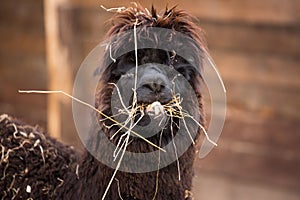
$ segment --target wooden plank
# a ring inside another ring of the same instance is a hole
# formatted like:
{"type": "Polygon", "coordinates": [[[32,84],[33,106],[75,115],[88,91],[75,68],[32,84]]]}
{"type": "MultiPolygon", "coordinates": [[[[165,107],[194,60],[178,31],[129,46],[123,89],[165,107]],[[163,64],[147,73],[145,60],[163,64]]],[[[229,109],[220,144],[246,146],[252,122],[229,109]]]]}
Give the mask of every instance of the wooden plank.
{"type": "Polygon", "coordinates": [[[274,115],[271,113],[262,113],[250,111],[240,107],[228,106],[227,117],[222,134],[218,142],[218,146],[203,160],[197,160],[196,165],[196,170],[203,171],[207,170],[213,173],[217,173],[226,174],[244,179],[262,183],[276,185],[283,188],[296,189],[300,186],[298,169],[300,164],[300,148],[299,143],[300,137],[299,133],[300,129],[298,125],[299,118],[292,118],[282,115],[274,115]]]}
{"type": "MultiPolygon", "coordinates": [[[[233,176],[226,174],[211,172],[201,169],[195,172],[195,176],[193,180],[193,186],[192,191],[194,195],[195,199],[212,200],[261,200],[265,199],[280,200],[299,200],[299,190],[295,189],[285,188],[275,185],[271,183],[266,183],[258,181],[252,181],[246,180],[242,178],[233,176]]],[[[205,160],[202,161],[205,162],[205,160]]]]}
{"type": "Polygon", "coordinates": [[[29,0],[23,1],[15,0],[12,0],[8,1],[3,1],[1,2],[0,11],[0,23],[3,27],[7,28],[16,27],[23,30],[26,29],[38,29],[43,31],[44,29],[43,8],[43,0],[29,0]]]}
{"type": "Polygon", "coordinates": [[[300,82],[298,76],[300,73],[300,61],[299,59],[287,56],[278,56],[270,54],[263,54],[238,51],[213,51],[212,55],[217,65],[225,83],[227,90],[228,105],[245,109],[246,111],[250,111],[258,113],[283,115],[294,118],[299,118],[300,116],[298,111],[300,108],[300,82]]]}
{"type": "MultiPolygon", "coordinates": [[[[187,1],[183,2],[179,0],[174,0],[170,1],[164,0],[155,0],[151,1],[143,0],[138,1],[146,7],[150,8],[152,4],[159,9],[164,9],[168,4],[170,8],[175,5],[182,9],[186,10],[190,13],[198,16],[202,18],[217,20],[218,21],[250,23],[263,24],[279,24],[283,25],[290,24],[300,24],[300,2],[297,0],[263,0],[265,1],[257,0],[214,0],[206,1],[208,0],[187,1]]],[[[80,1],[82,0],[75,0],[74,3],[80,6],[98,8],[101,4],[107,7],[115,7],[128,6],[131,4],[126,0],[113,1],[107,0],[103,0],[100,2],[93,0],[80,1]]]]}
{"type": "Polygon", "coordinates": [[[222,77],[226,80],[230,80],[238,82],[251,81],[275,86],[300,87],[300,81],[299,77],[300,71],[299,64],[300,66],[300,59],[289,56],[280,56],[272,54],[254,53],[239,51],[216,50],[212,50],[211,54],[215,61],[221,73],[222,77]]]}
{"type": "Polygon", "coordinates": [[[300,23],[294,26],[282,26],[256,25],[245,25],[237,23],[225,23],[207,20],[200,20],[201,26],[205,30],[208,42],[210,49],[220,49],[233,50],[240,51],[238,50],[249,51],[255,53],[263,52],[266,53],[274,53],[280,55],[290,55],[296,57],[300,57],[300,23]]]}
{"type": "Polygon", "coordinates": [[[45,53],[43,17],[43,0],[35,0],[21,1],[13,0],[11,1],[5,1],[1,3],[0,12],[0,36],[1,40],[0,55],[0,89],[1,93],[0,98],[0,113],[7,113],[19,118],[31,124],[38,124],[44,128],[46,125],[46,96],[40,95],[26,95],[17,93],[19,89],[46,89],[45,53]]]}
{"type": "Polygon", "coordinates": [[[266,85],[258,82],[252,81],[238,81],[240,82],[235,81],[225,80],[225,85],[227,89],[227,97],[229,105],[238,107],[246,110],[251,111],[274,114],[286,116],[294,118],[299,118],[300,100],[300,96],[299,87],[292,87],[278,86],[266,85]]]}
{"type": "Polygon", "coordinates": [[[30,58],[26,55],[16,55],[7,55],[10,59],[2,59],[1,60],[2,56],[0,56],[0,71],[1,77],[0,82],[3,82],[3,87],[5,87],[9,84],[10,85],[16,83],[21,85],[18,89],[29,89],[36,88],[45,89],[47,85],[46,80],[47,75],[45,67],[45,58],[38,55],[32,55],[30,58]]]}
{"type": "Polygon", "coordinates": [[[236,22],[256,24],[279,24],[283,25],[290,24],[300,24],[300,2],[296,0],[289,0],[285,1],[277,0],[266,0],[262,1],[258,0],[242,0],[244,1],[236,0],[213,0],[211,1],[201,0],[199,1],[190,1],[189,5],[187,5],[194,14],[198,14],[201,18],[213,19],[219,21],[236,22]]]}
{"type": "Polygon", "coordinates": [[[269,156],[280,158],[280,157],[288,159],[300,159],[299,152],[300,154],[300,148],[299,144],[300,136],[300,128],[298,125],[298,120],[285,116],[271,115],[267,115],[264,113],[250,112],[243,109],[239,109],[229,106],[227,114],[227,119],[223,131],[222,139],[226,141],[222,141],[227,145],[231,142],[236,142],[236,147],[244,148],[244,152],[250,153],[254,155],[262,156],[266,156],[266,153],[269,153],[269,156]]]}
{"type": "MultiPolygon", "coordinates": [[[[239,152],[235,150],[232,146],[234,146],[233,142],[228,145],[224,144],[223,148],[217,148],[210,153],[205,159],[201,160],[197,159],[195,165],[196,171],[208,171],[214,173],[228,174],[229,175],[247,180],[268,184],[276,185],[283,188],[297,190],[300,186],[300,173],[298,172],[300,163],[300,159],[288,159],[282,155],[282,158],[271,156],[260,156],[253,154],[245,152],[239,152]]],[[[274,153],[280,155],[280,151],[276,151],[274,148],[274,153]]],[[[219,142],[219,143],[221,147],[221,142],[219,142]]]]}
{"type": "Polygon", "coordinates": [[[0,27],[0,37],[2,38],[1,45],[0,53],[15,55],[17,54],[32,55],[44,55],[45,53],[45,42],[44,33],[39,31],[35,32],[36,31],[28,31],[27,29],[17,28],[12,28],[0,27]]]}

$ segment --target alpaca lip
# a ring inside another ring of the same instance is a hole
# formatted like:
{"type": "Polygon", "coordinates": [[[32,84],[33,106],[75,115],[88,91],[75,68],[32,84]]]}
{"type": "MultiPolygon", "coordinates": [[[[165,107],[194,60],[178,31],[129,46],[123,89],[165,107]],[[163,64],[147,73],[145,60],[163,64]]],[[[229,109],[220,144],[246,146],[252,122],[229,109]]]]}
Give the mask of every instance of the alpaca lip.
{"type": "Polygon", "coordinates": [[[160,116],[164,114],[165,113],[164,108],[159,101],[156,101],[152,103],[147,105],[142,111],[140,110],[137,111],[135,115],[134,121],[139,123],[136,124],[143,127],[145,126],[149,125],[151,122],[151,118],[160,116]],[[142,115],[143,112],[143,117],[142,115]]]}
{"type": "MultiPolygon", "coordinates": [[[[138,89],[137,92],[137,102],[138,104],[151,105],[156,102],[157,103],[161,104],[161,105],[169,103],[172,99],[172,97],[171,90],[167,90],[163,92],[159,93],[154,92],[146,93],[145,91],[138,89]]],[[[156,105],[155,103],[154,105],[156,105]]]]}
{"type": "Polygon", "coordinates": [[[140,126],[144,127],[150,124],[151,122],[150,116],[148,114],[144,114],[143,118],[142,115],[141,111],[137,111],[134,119],[134,122],[137,122],[138,121],[137,125],[140,126]]]}

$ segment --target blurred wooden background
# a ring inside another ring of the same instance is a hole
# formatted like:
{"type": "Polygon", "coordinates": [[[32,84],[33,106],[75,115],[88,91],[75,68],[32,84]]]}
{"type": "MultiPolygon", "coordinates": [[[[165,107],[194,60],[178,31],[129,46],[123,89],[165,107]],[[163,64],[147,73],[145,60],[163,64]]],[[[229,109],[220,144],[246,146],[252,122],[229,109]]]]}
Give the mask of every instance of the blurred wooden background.
{"type": "MultiPolygon", "coordinates": [[[[221,73],[227,88],[228,108],[227,120],[217,148],[210,153],[205,159],[196,161],[196,177],[194,183],[194,192],[197,199],[225,200],[264,199],[296,200],[300,198],[300,129],[299,125],[300,111],[300,0],[294,0],[217,0],[177,1],[153,0],[153,4],[160,9],[177,4],[198,18],[201,26],[205,31],[211,53],[221,73]]],[[[50,122],[47,118],[47,95],[28,95],[18,94],[18,89],[47,89],[49,85],[49,73],[46,66],[46,52],[45,5],[43,0],[3,1],[0,10],[0,112],[12,114],[32,124],[39,124],[46,128],[50,122]]],[[[89,0],[65,1],[57,9],[59,35],[58,40],[67,49],[70,81],[75,77],[76,71],[87,54],[103,39],[103,35],[109,27],[104,22],[113,15],[100,8],[101,4],[107,7],[129,6],[129,1],[122,0],[113,2],[108,0],[97,1],[89,0]]],[[[59,101],[60,117],[61,139],[67,143],[81,147],[72,122],[71,101],[60,97],[59,101]]],[[[141,4],[150,7],[152,3],[142,0],[141,4]]],[[[57,66],[63,71],[64,66],[57,66]]]]}

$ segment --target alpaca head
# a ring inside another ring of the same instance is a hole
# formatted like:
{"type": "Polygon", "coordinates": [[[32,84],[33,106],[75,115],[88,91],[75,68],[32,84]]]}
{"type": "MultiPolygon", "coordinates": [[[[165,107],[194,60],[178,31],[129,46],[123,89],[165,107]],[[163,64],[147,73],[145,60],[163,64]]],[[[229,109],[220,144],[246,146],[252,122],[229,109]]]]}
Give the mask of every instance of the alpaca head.
{"type": "Polygon", "coordinates": [[[109,141],[116,146],[125,139],[124,132],[132,128],[133,132],[140,135],[131,134],[125,151],[137,153],[147,153],[155,151],[168,145],[179,132],[184,129],[186,136],[180,145],[188,147],[182,148],[182,154],[193,142],[195,146],[201,128],[194,124],[187,132],[184,127],[190,126],[180,120],[187,114],[196,119],[199,124],[203,124],[204,120],[200,87],[202,60],[205,43],[200,29],[192,22],[192,18],[185,12],[174,8],[158,13],[152,8],[151,12],[141,7],[126,8],[116,13],[112,20],[113,25],[107,35],[108,40],[101,68],[98,89],[96,93],[96,107],[107,116],[111,116],[114,120],[109,119],[103,116],[99,116],[100,125],[109,141]],[[121,123],[128,128],[121,127],[114,121],[121,123]],[[188,113],[182,113],[183,109],[188,113]]]}

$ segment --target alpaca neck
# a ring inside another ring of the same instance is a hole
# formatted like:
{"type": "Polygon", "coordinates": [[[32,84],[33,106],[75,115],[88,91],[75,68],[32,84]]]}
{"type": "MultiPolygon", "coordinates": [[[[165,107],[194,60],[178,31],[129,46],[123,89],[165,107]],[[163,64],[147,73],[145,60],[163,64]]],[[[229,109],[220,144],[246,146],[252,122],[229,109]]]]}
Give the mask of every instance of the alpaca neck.
{"type": "MultiPolygon", "coordinates": [[[[184,200],[186,192],[191,190],[192,178],[193,171],[192,169],[194,154],[194,148],[192,145],[188,151],[183,154],[179,159],[180,172],[178,169],[177,162],[174,162],[167,166],[159,170],[145,173],[130,173],[118,171],[112,181],[105,199],[131,199],[150,200],[155,196],[157,200],[162,200],[173,199],[184,200]]],[[[87,152],[86,152],[82,160],[83,160],[81,165],[79,174],[80,180],[79,194],[82,199],[98,199],[103,196],[114,174],[115,170],[107,166],[100,162],[87,152]]]]}

